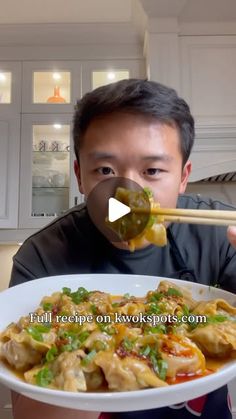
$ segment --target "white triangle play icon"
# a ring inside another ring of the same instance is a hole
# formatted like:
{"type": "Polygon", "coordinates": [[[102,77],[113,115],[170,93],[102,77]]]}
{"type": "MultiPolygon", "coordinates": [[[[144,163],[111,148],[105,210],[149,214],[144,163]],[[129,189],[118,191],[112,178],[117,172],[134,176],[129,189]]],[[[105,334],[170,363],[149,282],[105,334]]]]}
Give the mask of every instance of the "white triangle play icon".
{"type": "Polygon", "coordinates": [[[127,214],[131,212],[131,211],[130,207],[126,205],[114,198],[109,198],[108,205],[108,220],[111,222],[113,222],[127,214]]]}

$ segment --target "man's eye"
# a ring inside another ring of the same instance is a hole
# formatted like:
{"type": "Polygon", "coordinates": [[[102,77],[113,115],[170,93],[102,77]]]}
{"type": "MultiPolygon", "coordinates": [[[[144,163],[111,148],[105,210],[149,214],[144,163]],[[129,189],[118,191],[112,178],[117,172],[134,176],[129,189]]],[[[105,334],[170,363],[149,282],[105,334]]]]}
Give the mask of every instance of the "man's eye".
{"type": "Polygon", "coordinates": [[[144,173],[145,174],[151,176],[153,176],[158,174],[162,171],[160,169],[154,168],[149,168],[145,170],[144,173]]]}
{"type": "Polygon", "coordinates": [[[104,175],[108,175],[115,174],[113,170],[109,167],[101,167],[97,169],[97,172],[100,174],[104,175]]]}

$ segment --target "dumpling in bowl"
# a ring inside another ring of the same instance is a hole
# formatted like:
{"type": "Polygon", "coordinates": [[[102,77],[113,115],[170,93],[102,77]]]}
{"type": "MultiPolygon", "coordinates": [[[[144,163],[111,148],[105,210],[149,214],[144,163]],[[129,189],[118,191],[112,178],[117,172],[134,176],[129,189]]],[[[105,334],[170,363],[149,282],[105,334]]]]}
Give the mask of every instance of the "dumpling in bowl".
{"type": "Polygon", "coordinates": [[[104,373],[109,389],[115,391],[126,391],[142,389],[142,388],[159,387],[167,386],[168,384],[164,381],[157,377],[157,376],[152,370],[149,366],[146,361],[133,356],[127,356],[122,359],[115,353],[111,351],[100,351],[96,357],[95,361],[96,365],[100,367],[104,373]]]}
{"type": "Polygon", "coordinates": [[[160,282],[157,289],[158,292],[166,294],[168,297],[169,290],[176,290],[176,291],[175,295],[174,292],[170,293],[170,300],[172,300],[178,302],[178,297],[179,299],[179,303],[183,305],[187,305],[190,310],[191,308],[191,310],[196,306],[197,302],[193,300],[191,291],[186,287],[180,286],[167,280],[162,280],[164,281],[160,281],[160,282]]]}
{"type": "Polygon", "coordinates": [[[235,317],[235,321],[236,319],[236,307],[231,306],[228,302],[222,299],[214,299],[216,300],[205,301],[201,301],[196,304],[193,311],[193,314],[198,314],[211,316],[213,315],[222,314],[229,315],[235,317]]]}
{"type": "Polygon", "coordinates": [[[232,356],[236,356],[236,322],[229,321],[225,321],[221,323],[209,324],[205,326],[201,326],[196,328],[188,334],[189,338],[197,344],[204,354],[210,356],[215,357],[224,358],[232,356]]]}
{"type": "Polygon", "coordinates": [[[174,335],[164,335],[159,337],[159,351],[163,360],[167,362],[168,367],[166,375],[172,378],[179,374],[188,374],[190,373],[195,374],[204,372],[206,367],[205,362],[205,358],[203,354],[195,344],[185,337],[181,337],[174,335]]]}
{"type": "Polygon", "coordinates": [[[34,348],[21,342],[17,342],[17,341],[12,339],[4,343],[0,343],[0,356],[4,359],[13,367],[17,370],[24,371],[36,364],[40,362],[42,358],[42,354],[34,349],[34,348]]]}

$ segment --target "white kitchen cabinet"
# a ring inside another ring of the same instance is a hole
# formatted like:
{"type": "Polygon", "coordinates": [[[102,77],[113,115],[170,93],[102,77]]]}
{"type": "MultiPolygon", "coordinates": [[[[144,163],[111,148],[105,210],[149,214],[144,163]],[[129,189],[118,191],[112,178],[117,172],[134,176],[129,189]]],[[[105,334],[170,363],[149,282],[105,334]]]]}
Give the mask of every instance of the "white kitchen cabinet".
{"type": "Polygon", "coordinates": [[[125,78],[140,77],[142,73],[139,62],[116,60],[109,63],[105,61],[73,62],[28,62],[23,64],[22,122],[21,141],[20,205],[19,212],[19,225],[21,229],[42,227],[74,205],[83,202],[83,197],[79,192],[75,176],[73,172],[74,155],[71,134],[74,106],[77,100],[81,98],[81,94],[91,90],[95,87],[125,78]],[[80,84],[82,78],[83,90],[80,84]]]}
{"type": "Polygon", "coordinates": [[[208,128],[221,129],[235,128],[236,109],[235,104],[236,87],[235,78],[236,54],[236,36],[184,36],[180,38],[181,80],[181,93],[187,101],[195,118],[197,127],[204,127],[208,128]]]}
{"type": "Polygon", "coordinates": [[[81,65],[79,61],[35,61],[23,63],[23,79],[22,102],[22,113],[73,113],[75,103],[81,96],[81,65]]]}
{"type": "Polygon", "coordinates": [[[145,77],[145,71],[143,61],[130,59],[126,60],[118,60],[60,61],[52,60],[12,62],[0,62],[0,143],[1,147],[0,162],[0,241],[8,241],[8,236],[15,231],[15,237],[21,232],[20,237],[25,238],[32,232],[46,225],[56,217],[76,204],[83,202],[83,197],[79,192],[73,168],[75,159],[71,135],[74,107],[77,101],[87,92],[101,85],[113,82],[125,78],[138,77],[145,77]]]}
{"type": "Polygon", "coordinates": [[[72,114],[28,114],[22,116],[22,127],[20,189],[20,200],[19,223],[19,228],[38,228],[42,227],[51,221],[57,216],[61,215],[77,202],[78,204],[83,200],[77,189],[75,178],[73,171],[73,156],[71,136],[71,128],[72,114]]]}
{"type": "Polygon", "coordinates": [[[18,202],[19,180],[19,164],[20,142],[20,117],[4,119],[0,116],[0,190],[0,228],[17,228],[18,222],[18,202]]]}
{"type": "Polygon", "coordinates": [[[19,213],[19,228],[23,229],[36,228],[41,228],[74,205],[81,202],[82,198],[78,190],[76,181],[73,171],[74,154],[71,139],[72,122],[75,102],[81,97],[81,63],[77,61],[34,61],[23,63],[22,117],[21,146],[20,200],[19,213]]]}
{"type": "Polygon", "coordinates": [[[21,98],[20,94],[21,90],[21,64],[17,62],[5,63],[7,62],[0,62],[0,228],[16,228],[18,224],[18,201],[19,179],[19,162],[20,140],[20,108],[21,98]]]}

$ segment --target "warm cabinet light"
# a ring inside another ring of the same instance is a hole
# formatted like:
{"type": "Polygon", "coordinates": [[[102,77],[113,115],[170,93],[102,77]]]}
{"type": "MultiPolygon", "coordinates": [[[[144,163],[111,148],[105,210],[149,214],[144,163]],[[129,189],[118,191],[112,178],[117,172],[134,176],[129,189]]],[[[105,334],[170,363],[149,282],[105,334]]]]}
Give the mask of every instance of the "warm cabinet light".
{"type": "Polygon", "coordinates": [[[61,77],[60,73],[56,72],[54,72],[52,76],[54,80],[60,80],[61,78],[61,77]]]}
{"type": "Polygon", "coordinates": [[[0,81],[6,81],[6,75],[5,74],[0,72],[0,81]]]}
{"type": "Polygon", "coordinates": [[[108,72],[107,74],[107,78],[110,80],[114,80],[116,76],[114,72],[108,72]]]}
{"type": "Polygon", "coordinates": [[[57,124],[57,123],[53,125],[55,129],[61,129],[62,127],[62,125],[61,124],[57,124]]]}

